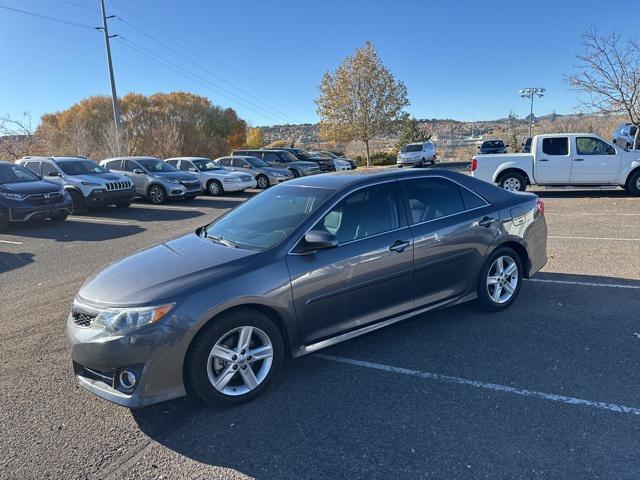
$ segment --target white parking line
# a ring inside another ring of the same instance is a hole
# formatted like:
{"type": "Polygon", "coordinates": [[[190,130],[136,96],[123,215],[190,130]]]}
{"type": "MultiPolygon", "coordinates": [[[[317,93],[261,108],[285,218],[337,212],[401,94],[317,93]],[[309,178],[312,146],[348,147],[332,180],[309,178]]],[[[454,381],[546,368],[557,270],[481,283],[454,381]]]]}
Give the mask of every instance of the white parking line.
{"type": "Polygon", "coordinates": [[[127,225],[131,223],[127,221],[110,219],[90,217],[82,217],[74,216],[69,219],[71,221],[75,221],[93,223],[103,223],[108,224],[127,225]]]}
{"type": "Polygon", "coordinates": [[[517,388],[493,383],[487,383],[458,377],[426,372],[404,368],[347,358],[324,354],[316,354],[315,356],[326,360],[393,373],[400,374],[452,384],[456,384],[528,397],[563,403],[571,405],[583,406],[620,413],[640,415],[640,408],[632,407],[605,402],[601,402],[530,390],[517,388]]]}
{"type": "Polygon", "coordinates": [[[190,207],[186,206],[178,206],[156,205],[143,205],[135,204],[131,206],[131,208],[140,209],[148,209],[152,210],[155,209],[168,210],[185,211],[189,211],[198,210],[199,207],[195,206],[190,207]]]}
{"type": "Polygon", "coordinates": [[[609,213],[605,212],[591,213],[584,213],[562,212],[557,211],[553,212],[545,212],[545,216],[552,215],[581,216],[588,216],[588,217],[597,215],[602,216],[640,216],[640,213],[609,213]]]}
{"type": "Polygon", "coordinates": [[[0,240],[0,243],[15,245],[23,245],[23,243],[22,242],[12,241],[4,240],[0,240]]]}
{"type": "Polygon", "coordinates": [[[594,237],[572,236],[548,236],[548,238],[553,239],[557,239],[580,240],[598,240],[603,241],[601,240],[616,241],[625,241],[640,242],[640,238],[623,238],[601,237],[594,237]]]}
{"type": "Polygon", "coordinates": [[[609,284],[605,283],[587,282],[576,281],[554,280],[532,278],[530,279],[526,279],[526,281],[531,282],[550,283],[557,284],[574,285],[596,287],[616,288],[629,289],[640,289],[640,285],[609,284]]]}

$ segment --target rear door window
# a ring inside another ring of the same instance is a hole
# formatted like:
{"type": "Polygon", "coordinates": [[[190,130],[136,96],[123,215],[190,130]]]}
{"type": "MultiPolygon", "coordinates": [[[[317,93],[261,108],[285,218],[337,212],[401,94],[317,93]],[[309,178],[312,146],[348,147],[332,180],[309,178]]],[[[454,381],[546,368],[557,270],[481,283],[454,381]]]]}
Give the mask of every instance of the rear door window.
{"type": "Polygon", "coordinates": [[[576,151],[578,155],[615,155],[615,149],[605,142],[600,139],[593,137],[576,137],[576,151]]]}
{"type": "Polygon", "coordinates": [[[56,167],[49,163],[43,161],[42,166],[42,177],[47,176],[51,173],[57,172],[57,171],[56,167]]]}
{"type": "Polygon", "coordinates": [[[569,151],[569,144],[568,137],[551,137],[549,138],[544,138],[542,142],[542,150],[544,154],[554,156],[564,156],[568,155],[569,151]]]}
{"type": "Polygon", "coordinates": [[[29,161],[24,164],[25,165],[23,166],[39,176],[41,173],[41,162],[35,161],[29,161]]]}
{"type": "Polygon", "coordinates": [[[402,182],[408,202],[410,220],[411,224],[415,224],[433,220],[455,214],[465,211],[465,206],[460,189],[455,183],[443,178],[425,178],[421,179],[409,180],[402,182]]]}

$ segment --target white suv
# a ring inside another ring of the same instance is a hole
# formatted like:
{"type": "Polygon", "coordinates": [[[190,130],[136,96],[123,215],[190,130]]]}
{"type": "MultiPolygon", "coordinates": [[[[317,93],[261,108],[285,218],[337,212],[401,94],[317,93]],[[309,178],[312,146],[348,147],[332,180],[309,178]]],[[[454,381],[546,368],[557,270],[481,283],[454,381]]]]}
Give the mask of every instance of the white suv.
{"type": "Polygon", "coordinates": [[[421,142],[408,144],[398,153],[397,162],[398,167],[409,166],[423,166],[429,163],[433,165],[437,162],[437,157],[435,145],[431,142],[421,142]]]}
{"type": "Polygon", "coordinates": [[[613,143],[616,144],[625,149],[632,149],[633,144],[637,131],[637,127],[631,123],[623,123],[616,128],[614,132],[613,139],[613,143]]]}

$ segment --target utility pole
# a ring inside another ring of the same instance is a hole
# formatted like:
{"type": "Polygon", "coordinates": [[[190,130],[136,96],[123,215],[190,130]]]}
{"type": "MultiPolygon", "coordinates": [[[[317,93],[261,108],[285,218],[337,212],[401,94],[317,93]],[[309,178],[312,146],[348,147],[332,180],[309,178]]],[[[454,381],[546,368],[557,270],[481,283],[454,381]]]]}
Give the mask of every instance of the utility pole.
{"type": "Polygon", "coordinates": [[[538,87],[526,87],[528,88],[521,89],[520,92],[521,97],[524,98],[530,99],[530,112],[529,133],[529,137],[532,138],[533,114],[533,108],[534,96],[540,98],[544,96],[545,89],[538,87]]]}
{"type": "Polygon", "coordinates": [[[104,0],[100,0],[103,26],[95,29],[102,30],[104,34],[107,60],[110,79],[111,92],[113,109],[117,151],[119,156],[122,154],[121,149],[121,138],[120,134],[121,130],[120,121],[120,111],[116,89],[112,62],[110,44],[110,38],[117,37],[117,35],[110,36],[108,32],[108,24],[107,20],[116,17],[113,15],[107,16],[105,10],[105,5],[104,0]]]}

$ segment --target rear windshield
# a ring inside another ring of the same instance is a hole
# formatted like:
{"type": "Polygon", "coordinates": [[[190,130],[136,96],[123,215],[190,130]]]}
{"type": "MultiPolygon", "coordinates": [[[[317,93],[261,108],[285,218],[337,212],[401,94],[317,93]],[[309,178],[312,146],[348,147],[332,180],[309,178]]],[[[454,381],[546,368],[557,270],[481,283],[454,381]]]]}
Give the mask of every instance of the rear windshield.
{"type": "Polygon", "coordinates": [[[504,146],[504,143],[501,141],[487,141],[483,143],[482,147],[485,148],[500,148],[504,146]]]}
{"type": "Polygon", "coordinates": [[[56,163],[61,170],[67,175],[86,175],[107,173],[109,171],[90,160],[74,160],[72,161],[57,161],[56,163]]]}
{"type": "Polygon", "coordinates": [[[0,184],[13,183],[19,183],[30,182],[40,180],[37,176],[27,169],[21,166],[13,164],[9,165],[5,164],[0,164],[0,184]]]}

